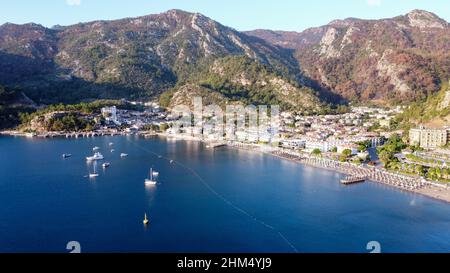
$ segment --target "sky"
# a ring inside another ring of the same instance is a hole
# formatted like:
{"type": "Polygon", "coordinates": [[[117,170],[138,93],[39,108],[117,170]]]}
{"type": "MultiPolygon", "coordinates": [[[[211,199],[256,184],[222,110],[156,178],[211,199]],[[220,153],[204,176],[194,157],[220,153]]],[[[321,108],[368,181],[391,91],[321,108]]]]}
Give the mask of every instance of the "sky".
{"type": "Polygon", "coordinates": [[[307,28],[324,25],[335,19],[344,19],[350,17],[369,19],[376,19],[393,17],[404,14],[414,9],[423,9],[434,13],[450,22],[450,0],[312,0],[183,0],[32,0],[0,0],[0,25],[7,22],[22,24],[32,22],[41,24],[48,27],[55,25],[66,25],[97,20],[108,20],[139,16],[164,12],[170,9],[180,9],[193,12],[199,12],[225,25],[240,30],[266,29],[296,31],[301,31],[307,28]]]}

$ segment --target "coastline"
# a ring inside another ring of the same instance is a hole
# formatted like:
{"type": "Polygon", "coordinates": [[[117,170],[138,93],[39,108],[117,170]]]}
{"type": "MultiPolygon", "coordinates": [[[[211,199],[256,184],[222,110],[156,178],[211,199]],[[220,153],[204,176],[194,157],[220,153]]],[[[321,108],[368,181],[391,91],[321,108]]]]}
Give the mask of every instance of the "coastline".
{"type": "MultiPolygon", "coordinates": [[[[366,180],[374,183],[378,183],[400,190],[422,195],[430,198],[450,204],[450,189],[436,186],[429,182],[421,188],[414,189],[410,189],[389,184],[378,181],[369,178],[366,180]]],[[[271,152],[265,152],[260,150],[259,147],[243,147],[248,145],[234,145],[232,146],[228,145],[228,147],[240,150],[243,150],[259,152],[270,155],[275,157],[293,162],[299,164],[316,168],[335,172],[346,175],[350,175],[353,173],[349,169],[331,168],[309,163],[306,161],[299,160],[299,158],[294,156],[288,156],[271,152]]],[[[396,176],[398,174],[391,174],[396,176]]]]}
{"type": "MultiPolygon", "coordinates": [[[[335,172],[346,175],[362,175],[366,176],[368,181],[385,185],[398,189],[421,195],[450,204],[450,188],[442,186],[440,187],[435,185],[431,182],[423,179],[419,181],[418,177],[411,177],[404,175],[390,173],[384,170],[370,169],[352,165],[349,163],[345,164],[333,160],[327,159],[310,157],[296,153],[288,153],[285,151],[281,151],[271,147],[266,148],[259,145],[240,143],[233,143],[210,141],[197,137],[175,136],[165,133],[138,133],[138,135],[144,137],[155,136],[169,139],[173,139],[185,141],[194,141],[206,144],[212,149],[225,146],[229,148],[240,150],[252,151],[270,155],[282,159],[312,167],[335,172]],[[397,186],[393,183],[386,183],[382,181],[385,176],[391,176],[391,181],[400,180],[408,180],[408,187],[404,186],[405,184],[399,182],[397,186]],[[419,183],[420,187],[414,188],[409,188],[414,183],[419,183]]],[[[67,138],[90,137],[125,135],[130,134],[125,132],[97,132],[75,133],[52,133],[41,135],[35,135],[13,131],[0,131],[0,135],[17,136],[31,138],[35,137],[40,138],[47,138],[62,137],[67,138]]]]}

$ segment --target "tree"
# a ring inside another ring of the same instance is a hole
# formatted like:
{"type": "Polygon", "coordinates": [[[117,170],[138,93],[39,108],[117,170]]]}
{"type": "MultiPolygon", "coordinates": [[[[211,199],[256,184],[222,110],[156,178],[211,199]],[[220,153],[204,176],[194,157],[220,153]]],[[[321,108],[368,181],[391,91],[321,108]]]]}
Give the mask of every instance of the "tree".
{"type": "Polygon", "coordinates": [[[333,147],[330,151],[334,153],[337,153],[338,149],[337,147],[333,147]]]}
{"type": "Polygon", "coordinates": [[[167,130],[169,127],[169,125],[165,123],[164,123],[160,125],[160,131],[163,132],[167,131],[167,130]]]}
{"type": "Polygon", "coordinates": [[[383,163],[386,167],[389,163],[393,158],[393,154],[391,152],[384,150],[379,153],[379,158],[382,163],[383,163]]]}
{"type": "Polygon", "coordinates": [[[424,169],[422,165],[416,165],[415,170],[416,174],[417,174],[421,176],[424,174],[424,169]]]}
{"type": "Polygon", "coordinates": [[[356,157],[353,161],[353,163],[358,165],[362,164],[362,160],[358,157],[356,157]]]}
{"type": "Polygon", "coordinates": [[[321,155],[321,153],[322,153],[320,149],[317,148],[313,150],[312,153],[314,155],[321,155]]]}
{"type": "Polygon", "coordinates": [[[348,149],[344,149],[346,150],[343,150],[342,155],[348,158],[349,157],[352,155],[352,150],[348,149]]]}

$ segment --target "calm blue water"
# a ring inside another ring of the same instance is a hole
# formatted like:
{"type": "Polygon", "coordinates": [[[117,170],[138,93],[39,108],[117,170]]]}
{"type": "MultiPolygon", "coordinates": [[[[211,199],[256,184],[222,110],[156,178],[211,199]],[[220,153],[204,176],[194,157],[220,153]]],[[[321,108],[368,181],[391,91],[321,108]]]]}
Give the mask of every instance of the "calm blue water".
{"type": "Polygon", "coordinates": [[[79,241],[83,252],[341,252],[368,252],[365,247],[369,241],[379,241],[383,252],[450,252],[450,205],[418,195],[397,190],[374,183],[367,183],[345,187],[338,184],[339,174],[304,166],[257,153],[227,149],[210,150],[195,142],[172,142],[159,139],[141,139],[134,137],[110,137],[72,140],[60,139],[46,140],[0,137],[0,252],[68,252],[65,245],[70,241],[79,241]],[[99,146],[112,167],[105,172],[99,168],[100,177],[93,181],[83,177],[90,171],[84,157],[91,155],[93,146],[99,146]],[[161,172],[159,185],[153,189],[144,187],[144,181],[151,166],[161,172]],[[150,216],[150,225],[146,228],[141,224],[145,211],[150,216]],[[108,142],[115,142],[116,153],[109,153],[108,142]],[[65,160],[60,157],[64,153],[72,153],[73,157],[65,160]],[[119,159],[120,152],[129,153],[129,158],[119,159]],[[173,164],[157,154],[177,161],[173,164]]]}

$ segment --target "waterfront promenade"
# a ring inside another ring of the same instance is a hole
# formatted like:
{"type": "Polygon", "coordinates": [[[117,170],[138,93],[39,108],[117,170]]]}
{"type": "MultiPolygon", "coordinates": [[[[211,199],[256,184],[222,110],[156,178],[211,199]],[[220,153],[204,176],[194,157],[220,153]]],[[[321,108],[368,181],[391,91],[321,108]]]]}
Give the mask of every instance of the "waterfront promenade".
{"type": "Polygon", "coordinates": [[[368,165],[357,165],[346,162],[342,162],[326,158],[313,156],[307,153],[301,153],[296,151],[272,147],[264,147],[259,145],[234,142],[230,142],[228,146],[240,149],[262,152],[274,156],[310,166],[337,172],[350,176],[359,176],[366,177],[367,180],[409,191],[417,193],[436,199],[450,203],[450,189],[447,185],[427,180],[421,177],[407,175],[395,173],[368,165]]]}

